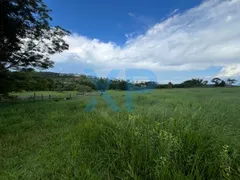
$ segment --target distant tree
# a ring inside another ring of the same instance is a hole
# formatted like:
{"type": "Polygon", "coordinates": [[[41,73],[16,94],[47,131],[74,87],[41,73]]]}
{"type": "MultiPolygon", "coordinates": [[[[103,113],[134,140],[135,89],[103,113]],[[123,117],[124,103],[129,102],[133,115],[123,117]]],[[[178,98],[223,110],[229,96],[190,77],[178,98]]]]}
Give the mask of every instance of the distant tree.
{"type": "Polygon", "coordinates": [[[111,80],[109,81],[110,85],[109,83],[109,89],[116,90],[126,90],[128,85],[128,82],[124,80],[123,80],[113,79],[115,80],[111,80]]]}
{"type": "Polygon", "coordinates": [[[187,88],[194,87],[202,87],[207,85],[208,81],[204,81],[203,79],[194,79],[193,77],[193,79],[185,81],[181,84],[183,84],[183,87],[187,88]]]}
{"type": "Polygon", "coordinates": [[[78,85],[76,90],[79,92],[90,92],[94,90],[90,87],[85,85],[78,85]]]}
{"type": "MultiPolygon", "coordinates": [[[[158,84],[156,87],[157,89],[161,89],[168,88],[168,84],[158,84]]],[[[175,85],[172,87],[176,87],[176,83],[175,85]]]]}
{"type": "Polygon", "coordinates": [[[29,90],[33,85],[34,87],[33,80],[31,74],[32,73],[32,69],[22,69],[21,71],[17,71],[11,72],[9,71],[4,73],[0,73],[0,94],[7,94],[8,92],[15,91],[15,92],[25,90],[29,90]]]}
{"type": "Polygon", "coordinates": [[[119,90],[126,90],[127,88],[127,83],[128,85],[127,81],[123,80],[122,79],[119,83],[119,90]]]}
{"type": "Polygon", "coordinates": [[[99,78],[101,79],[98,79],[96,83],[97,89],[98,90],[100,90],[102,92],[106,91],[109,87],[110,82],[108,81],[110,80],[103,78],[99,78]]]}
{"type": "Polygon", "coordinates": [[[227,80],[227,84],[231,86],[237,82],[237,80],[235,79],[228,78],[227,80]]]}
{"type": "Polygon", "coordinates": [[[221,87],[225,87],[226,85],[226,83],[223,79],[219,85],[221,87]]]}
{"type": "Polygon", "coordinates": [[[216,85],[214,86],[219,86],[222,81],[221,79],[216,77],[217,78],[214,78],[210,81],[216,85]]]}
{"type": "Polygon", "coordinates": [[[173,88],[173,85],[170,81],[168,84],[168,88],[171,88],[169,89],[173,88]]]}
{"type": "Polygon", "coordinates": [[[204,85],[203,82],[204,82],[203,79],[192,79],[192,81],[195,87],[200,87],[204,85]]]}
{"type": "Polygon", "coordinates": [[[63,82],[62,82],[58,80],[56,82],[55,80],[54,86],[54,90],[57,91],[63,91],[64,87],[64,86],[63,82]]]}
{"type": "Polygon", "coordinates": [[[177,88],[184,88],[184,84],[182,83],[178,84],[174,84],[174,86],[172,87],[177,88]]]}
{"type": "Polygon", "coordinates": [[[47,83],[48,90],[53,91],[54,91],[54,80],[50,78],[48,78],[46,79],[47,83]]]}
{"type": "Polygon", "coordinates": [[[205,81],[203,81],[203,85],[206,86],[207,86],[208,82],[207,80],[205,81]]]}
{"type": "Polygon", "coordinates": [[[149,89],[155,89],[157,86],[157,82],[151,81],[147,81],[149,82],[145,82],[146,88],[149,89]]]}

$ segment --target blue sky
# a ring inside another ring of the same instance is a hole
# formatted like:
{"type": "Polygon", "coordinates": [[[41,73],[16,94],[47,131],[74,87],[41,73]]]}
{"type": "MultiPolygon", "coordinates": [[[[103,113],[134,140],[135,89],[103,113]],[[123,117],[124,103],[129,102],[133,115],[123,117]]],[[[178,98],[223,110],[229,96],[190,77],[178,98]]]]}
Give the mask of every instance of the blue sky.
{"type": "Polygon", "coordinates": [[[70,50],[63,53],[55,55],[51,57],[55,62],[55,66],[52,70],[57,72],[76,73],[84,73],[84,69],[93,69],[100,76],[106,76],[114,69],[121,69],[120,77],[124,77],[124,70],[129,69],[146,69],[151,71],[155,74],[159,82],[180,82],[187,79],[196,77],[210,79],[216,76],[224,78],[233,77],[239,79],[240,73],[240,0],[209,0],[205,1],[195,0],[170,0],[166,1],[154,0],[124,0],[120,1],[108,0],[70,0],[66,1],[52,0],[45,0],[45,3],[52,9],[53,25],[59,25],[71,31],[73,35],[66,37],[66,41],[70,44],[70,50]]]}
{"type": "Polygon", "coordinates": [[[46,4],[53,10],[52,14],[53,20],[54,18],[53,24],[62,26],[74,32],[90,38],[96,38],[101,40],[105,42],[112,41],[118,44],[124,44],[126,40],[125,34],[135,32],[139,33],[143,33],[148,28],[159,22],[164,18],[165,18],[169,15],[176,9],[183,11],[197,5],[202,1],[198,0],[170,0],[166,1],[156,0],[103,0],[70,0],[66,1],[52,0],[45,0],[46,4]]]}

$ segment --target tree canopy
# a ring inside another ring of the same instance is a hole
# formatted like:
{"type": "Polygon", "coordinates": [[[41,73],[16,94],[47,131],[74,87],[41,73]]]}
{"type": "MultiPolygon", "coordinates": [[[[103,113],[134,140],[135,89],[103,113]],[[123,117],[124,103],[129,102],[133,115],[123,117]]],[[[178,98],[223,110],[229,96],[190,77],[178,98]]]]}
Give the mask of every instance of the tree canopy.
{"type": "Polygon", "coordinates": [[[214,78],[210,81],[215,84],[216,87],[220,86],[218,87],[222,87],[226,86],[226,82],[223,80],[217,77],[214,78]]]}
{"type": "Polygon", "coordinates": [[[228,78],[227,80],[227,84],[231,86],[237,82],[237,80],[235,79],[228,78]]]}
{"type": "Polygon", "coordinates": [[[66,50],[69,48],[68,44],[64,41],[63,37],[71,33],[59,26],[53,27],[49,23],[52,19],[49,14],[51,11],[43,2],[42,0],[1,0],[0,3],[1,10],[0,13],[1,18],[0,29],[0,72],[11,70],[20,70],[23,68],[31,67],[35,68],[46,69],[53,66],[53,62],[49,59],[50,55],[66,50]]]}
{"type": "Polygon", "coordinates": [[[183,86],[187,88],[190,87],[203,87],[207,85],[208,81],[204,81],[203,79],[190,79],[192,80],[188,80],[183,82],[183,86]]]}

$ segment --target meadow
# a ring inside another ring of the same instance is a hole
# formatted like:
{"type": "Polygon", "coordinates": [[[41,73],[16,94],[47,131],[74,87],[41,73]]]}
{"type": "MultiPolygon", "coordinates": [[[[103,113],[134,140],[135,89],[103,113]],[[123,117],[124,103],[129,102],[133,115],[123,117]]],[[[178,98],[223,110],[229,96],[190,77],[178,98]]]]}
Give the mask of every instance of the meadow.
{"type": "Polygon", "coordinates": [[[159,179],[188,179],[192,180],[209,179],[240,179],[240,88],[194,88],[192,89],[176,89],[156,90],[146,93],[132,92],[133,98],[133,108],[130,113],[126,107],[126,91],[108,91],[121,110],[117,112],[113,111],[100,95],[94,97],[98,100],[96,106],[90,113],[86,108],[92,96],[64,101],[29,101],[0,104],[0,180],[21,179],[25,180],[32,179],[108,179],[132,179],[136,180],[159,179]]]}
{"type": "Polygon", "coordinates": [[[19,92],[11,93],[11,95],[16,96],[22,97],[26,97],[33,96],[35,92],[36,97],[37,96],[42,96],[40,95],[47,96],[51,95],[54,96],[69,96],[70,94],[72,95],[76,95],[76,91],[64,91],[60,92],[52,91],[39,91],[33,92],[35,91],[31,92],[23,91],[24,92],[19,92]]]}
{"type": "Polygon", "coordinates": [[[75,99],[77,95],[77,91],[63,91],[59,92],[55,91],[28,91],[24,91],[22,92],[16,92],[10,93],[11,96],[17,98],[15,99],[24,100],[28,100],[32,99],[39,100],[59,99],[62,99],[68,97],[75,97],[75,99]]]}

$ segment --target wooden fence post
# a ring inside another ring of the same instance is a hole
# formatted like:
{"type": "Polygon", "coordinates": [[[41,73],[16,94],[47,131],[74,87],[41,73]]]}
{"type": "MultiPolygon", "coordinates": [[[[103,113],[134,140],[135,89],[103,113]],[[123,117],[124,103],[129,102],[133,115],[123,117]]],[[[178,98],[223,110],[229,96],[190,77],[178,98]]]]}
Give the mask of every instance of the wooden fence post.
{"type": "Polygon", "coordinates": [[[33,98],[35,102],[36,97],[36,93],[34,91],[34,97],[33,98]]]}
{"type": "Polygon", "coordinates": [[[51,95],[49,93],[49,100],[51,100],[51,95]]]}
{"type": "Polygon", "coordinates": [[[41,98],[43,100],[44,100],[43,95],[42,93],[41,98]]]}

